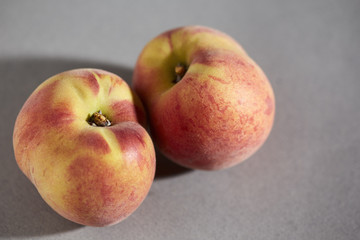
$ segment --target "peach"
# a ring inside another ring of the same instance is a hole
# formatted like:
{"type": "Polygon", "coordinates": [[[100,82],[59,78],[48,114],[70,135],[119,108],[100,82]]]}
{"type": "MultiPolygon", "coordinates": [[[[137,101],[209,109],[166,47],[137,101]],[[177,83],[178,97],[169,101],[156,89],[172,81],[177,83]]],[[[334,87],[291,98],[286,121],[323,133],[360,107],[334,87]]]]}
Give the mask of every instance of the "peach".
{"type": "Polygon", "coordinates": [[[155,142],[163,154],[178,164],[194,169],[213,170],[228,168],[237,164],[248,158],[260,148],[267,138],[272,128],[275,110],[274,94],[270,83],[261,68],[251,59],[240,45],[231,37],[219,31],[201,26],[186,26],[170,30],[161,34],[153,39],[146,45],[138,58],[134,72],[133,81],[133,87],[144,103],[149,115],[151,131],[155,142]]]}
{"type": "Polygon", "coordinates": [[[19,167],[28,178],[35,186],[42,197],[54,210],[64,217],[79,224],[94,226],[104,226],[114,224],[124,219],[137,209],[147,195],[153,181],[155,169],[155,154],[152,140],[142,125],[145,125],[145,112],[139,99],[119,76],[106,71],[95,69],[77,69],[58,74],[43,82],[28,98],[17,117],[13,135],[13,144],[16,159],[19,167]]]}

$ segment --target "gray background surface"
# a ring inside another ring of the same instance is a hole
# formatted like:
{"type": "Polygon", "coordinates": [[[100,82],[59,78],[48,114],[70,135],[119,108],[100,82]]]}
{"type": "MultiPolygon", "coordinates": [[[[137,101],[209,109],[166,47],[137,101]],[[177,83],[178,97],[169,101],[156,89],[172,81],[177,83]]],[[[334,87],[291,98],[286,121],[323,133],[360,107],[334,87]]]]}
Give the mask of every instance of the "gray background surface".
{"type": "Polygon", "coordinates": [[[0,101],[1,105],[0,144],[0,238],[67,239],[253,239],[280,240],[356,240],[360,239],[360,20],[360,1],[320,0],[201,1],[195,0],[161,1],[14,1],[0,1],[0,101]],[[83,227],[64,219],[48,207],[32,185],[17,167],[12,148],[12,132],[16,115],[28,96],[42,81],[59,72],[80,67],[94,67],[106,69],[120,75],[130,83],[133,67],[137,57],[146,42],[163,31],[174,27],[194,24],[206,25],[228,33],[241,43],[248,53],[263,69],[272,83],[276,97],[276,118],[273,130],[264,147],[244,163],[227,170],[212,172],[185,170],[159,155],[156,177],[148,196],[136,212],[120,224],[104,228],[83,227]]]}

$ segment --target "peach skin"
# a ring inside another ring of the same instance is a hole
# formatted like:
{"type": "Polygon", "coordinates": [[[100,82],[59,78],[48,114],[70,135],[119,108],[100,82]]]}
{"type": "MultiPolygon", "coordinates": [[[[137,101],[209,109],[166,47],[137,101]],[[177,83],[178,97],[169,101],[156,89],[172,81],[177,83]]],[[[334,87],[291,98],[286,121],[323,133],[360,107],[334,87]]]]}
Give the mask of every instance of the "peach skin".
{"type": "Polygon", "coordinates": [[[164,155],[175,162],[189,168],[208,170],[216,170],[231,167],[247,159],[258,150],[267,138],[272,128],[275,111],[275,105],[274,94],[270,83],[261,68],[251,59],[240,45],[231,37],[219,31],[204,26],[186,26],[164,32],[153,39],[146,45],[138,58],[134,72],[133,81],[133,87],[142,100],[149,115],[151,131],[155,142],[164,155]]]}
{"type": "Polygon", "coordinates": [[[114,224],[124,219],[137,209],[145,198],[153,181],[155,169],[155,154],[152,140],[144,128],[146,118],[144,109],[139,99],[119,76],[106,71],[95,69],[76,69],[55,75],[44,82],[32,93],[23,106],[16,120],[13,136],[14,151],[18,166],[35,186],[42,197],[54,210],[64,217],[79,224],[94,226],[104,226],[114,224]]]}

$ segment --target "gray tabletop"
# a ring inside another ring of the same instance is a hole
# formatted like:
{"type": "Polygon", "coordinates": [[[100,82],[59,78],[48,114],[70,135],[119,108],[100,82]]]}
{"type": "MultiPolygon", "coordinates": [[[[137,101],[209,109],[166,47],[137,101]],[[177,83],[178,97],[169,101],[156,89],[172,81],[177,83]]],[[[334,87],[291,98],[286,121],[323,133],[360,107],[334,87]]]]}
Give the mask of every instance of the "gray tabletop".
{"type": "Polygon", "coordinates": [[[265,239],[360,240],[360,13],[360,1],[318,0],[202,1],[192,0],[164,1],[14,1],[0,1],[0,101],[1,105],[0,144],[0,238],[57,239],[265,239]],[[143,46],[157,34],[174,27],[195,24],[205,25],[228,33],[241,43],[248,53],[263,69],[272,83],[276,98],[276,117],[273,130],[266,144],[246,162],[229,169],[215,172],[193,171],[177,166],[161,155],[157,155],[157,173],[149,195],[135,213],[119,224],[104,228],[84,227],[66,220],[52,210],[41,198],[34,187],[18,169],[12,147],[12,134],[15,118],[25,100],[42,81],[61,71],[82,67],[97,67],[114,72],[130,83],[134,64],[143,46]]]}

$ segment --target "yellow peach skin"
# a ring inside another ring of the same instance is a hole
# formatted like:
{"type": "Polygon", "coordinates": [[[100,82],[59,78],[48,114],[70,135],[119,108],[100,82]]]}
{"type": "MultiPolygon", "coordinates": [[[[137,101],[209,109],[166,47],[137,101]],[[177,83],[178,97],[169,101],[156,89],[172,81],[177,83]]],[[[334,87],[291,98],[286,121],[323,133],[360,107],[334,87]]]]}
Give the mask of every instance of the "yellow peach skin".
{"type": "Polygon", "coordinates": [[[104,226],[114,224],[124,219],[137,209],[146,196],[150,188],[154,177],[155,167],[155,155],[152,141],[143,126],[146,118],[141,102],[122,79],[116,75],[102,70],[94,69],[77,69],[58,74],[43,82],[31,95],[25,103],[18,116],[14,127],[13,142],[15,156],[19,167],[35,186],[44,200],[57,212],[64,217],[79,224],[95,226],[104,226]],[[99,110],[111,121],[111,126],[105,127],[94,126],[89,124],[89,116],[99,110]]]}
{"type": "Polygon", "coordinates": [[[154,141],[168,158],[184,166],[197,169],[212,170],[227,168],[243,161],[253,154],[267,139],[273,124],[275,109],[274,93],[268,79],[258,65],[248,56],[244,50],[234,39],[223,33],[213,29],[201,26],[187,26],[171,30],[157,36],[146,45],[138,58],[134,72],[133,87],[143,101],[148,112],[154,141]]]}

